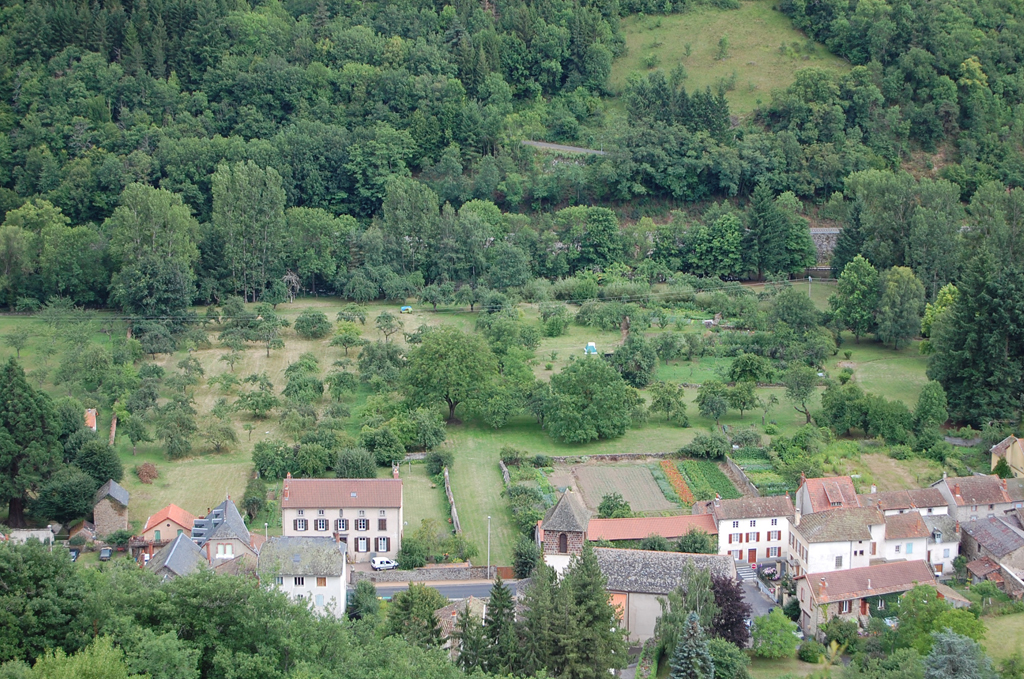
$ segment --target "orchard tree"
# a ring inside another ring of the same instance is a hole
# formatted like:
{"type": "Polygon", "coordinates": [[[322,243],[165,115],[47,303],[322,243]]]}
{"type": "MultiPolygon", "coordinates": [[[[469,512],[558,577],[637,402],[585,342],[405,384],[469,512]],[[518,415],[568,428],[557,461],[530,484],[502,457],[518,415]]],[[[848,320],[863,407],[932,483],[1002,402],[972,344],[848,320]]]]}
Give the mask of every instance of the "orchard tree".
{"type": "Polygon", "coordinates": [[[811,423],[811,413],[808,403],[814,395],[814,390],[818,383],[817,373],[814,369],[804,366],[796,366],[787,371],[782,378],[786,391],[786,395],[797,411],[805,415],[807,424],[811,423]]]}
{"type": "Polygon", "coordinates": [[[858,254],[853,260],[845,266],[838,279],[837,292],[829,298],[830,309],[841,325],[853,333],[857,342],[875,327],[875,315],[879,307],[880,280],[878,272],[870,262],[858,254]]]}
{"type": "Polygon", "coordinates": [[[306,309],[298,316],[294,322],[294,329],[299,336],[304,339],[321,339],[327,336],[331,330],[331,325],[325,314],[319,311],[306,309]]]}
{"type": "Polygon", "coordinates": [[[642,399],[636,391],[627,385],[617,371],[605,361],[598,358],[573,359],[560,373],[552,376],[544,408],[544,427],[554,439],[571,443],[582,443],[597,439],[615,438],[623,435],[631,423],[637,409],[642,406],[642,399]]]}
{"type": "Polygon", "coordinates": [[[330,346],[340,346],[344,348],[346,357],[348,354],[349,348],[361,346],[365,343],[358,328],[353,322],[348,321],[344,321],[339,323],[334,336],[330,342],[330,346]]]}
{"type": "Polygon", "coordinates": [[[751,353],[744,353],[734,359],[729,371],[729,380],[736,382],[750,382],[757,383],[770,382],[774,375],[774,370],[769,360],[762,356],[751,353]]]}
{"type": "Polygon", "coordinates": [[[715,380],[706,380],[698,390],[696,401],[699,413],[703,416],[713,420],[718,424],[721,417],[728,411],[728,390],[722,382],[715,380]]]}
{"type": "Polygon", "coordinates": [[[615,351],[611,359],[611,364],[619,371],[626,383],[639,389],[647,386],[652,382],[657,363],[657,355],[650,341],[641,333],[631,333],[624,344],[615,351]]]}
{"type": "Polygon", "coordinates": [[[20,365],[12,357],[0,372],[0,500],[8,503],[8,526],[19,528],[26,526],[24,511],[30,493],[35,491],[60,467],[63,457],[63,449],[58,437],[60,428],[53,405],[49,397],[30,386],[20,365]]]}
{"type": "Polygon", "coordinates": [[[686,413],[686,405],[683,385],[659,381],[652,384],[649,389],[652,398],[650,406],[650,412],[663,412],[667,420],[684,427],[688,426],[689,422],[686,413]]]}
{"type": "Polygon", "coordinates": [[[448,406],[448,422],[455,420],[455,411],[460,404],[477,396],[482,388],[498,372],[497,361],[482,337],[475,334],[467,334],[452,326],[443,325],[426,332],[422,337],[422,342],[409,352],[407,364],[403,372],[409,390],[409,398],[414,403],[430,406],[441,400],[448,406]]]}
{"type": "Polygon", "coordinates": [[[30,335],[26,327],[18,327],[13,329],[4,336],[4,343],[9,347],[16,351],[16,357],[20,360],[20,350],[25,347],[30,335]]]}
{"type": "Polygon", "coordinates": [[[375,324],[379,332],[385,337],[385,343],[389,342],[391,336],[402,330],[404,325],[401,320],[388,311],[384,311],[376,317],[375,324]]]}
{"type": "Polygon", "coordinates": [[[921,317],[925,299],[924,285],[918,280],[911,269],[904,267],[894,267],[882,275],[882,292],[879,303],[877,336],[884,343],[892,342],[894,350],[898,350],[900,343],[909,341],[920,331],[921,317]]]}
{"type": "Polygon", "coordinates": [[[734,409],[740,411],[740,416],[743,417],[744,411],[754,409],[758,405],[754,382],[744,381],[727,390],[726,400],[729,406],[734,409]]]}
{"type": "Polygon", "coordinates": [[[634,516],[630,506],[619,493],[611,493],[603,496],[598,509],[598,518],[629,518],[634,516]]]}

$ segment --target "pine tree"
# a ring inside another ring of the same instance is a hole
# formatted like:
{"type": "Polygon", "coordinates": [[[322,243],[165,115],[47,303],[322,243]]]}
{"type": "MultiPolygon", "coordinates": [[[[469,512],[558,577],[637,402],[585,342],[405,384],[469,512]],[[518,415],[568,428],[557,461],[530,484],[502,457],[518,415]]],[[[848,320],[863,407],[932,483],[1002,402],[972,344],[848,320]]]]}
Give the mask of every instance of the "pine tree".
{"type": "Polygon", "coordinates": [[[861,252],[864,241],[864,237],[861,225],[861,216],[863,209],[863,198],[858,196],[849,206],[846,221],[840,233],[832,253],[830,264],[833,276],[838,278],[848,264],[861,252]]]}
{"type": "Polygon", "coordinates": [[[714,664],[708,649],[707,642],[696,613],[691,612],[687,618],[682,634],[681,634],[670,663],[671,671],[669,675],[670,679],[714,679],[714,664]]]}
{"type": "Polygon", "coordinates": [[[772,190],[765,182],[761,182],[755,189],[748,214],[747,230],[744,239],[750,268],[757,272],[759,280],[763,279],[765,273],[776,273],[789,271],[789,256],[787,252],[787,237],[789,233],[789,226],[785,215],[776,203],[772,190]]]}
{"type": "Polygon", "coordinates": [[[135,76],[143,72],[144,68],[144,59],[142,47],[139,41],[137,29],[134,23],[129,23],[121,50],[121,63],[126,73],[135,76]]]}
{"type": "Polygon", "coordinates": [[[533,676],[545,669],[551,670],[553,663],[552,651],[556,646],[553,619],[557,584],[555,572],[551,567],[541,563],[534,570],[531,582],[524,595],[525,612],[518,628],[519,646],[517,673],[522,676],[533,676]]]}
{"type": "Polygon", "coordinates": [[[158,17],[156,25],[154,29],[149,50],[150,60],[150,71],[154,78],[163,79],[166,75],[167,32],[162,17],[158,17]]]}
{"type": "Polygon", "coordinates": [[[570,671],[567,667],[565,677],[597,677],[606,676],[610,669],[624,667],[626,656],[625,631],[619,627],[618,611],[609,601],[607,591],[607,578],[601,571],[593,547],[585,542],[582,552],[573,558],[566,573],[562,587],[568,587],[576,615],[578,630],[576,646],[573,650],[574,668],[570,671]]]}
{"type": "Polygon", "coordinates": [[[453,636],[457,643],[458,655],[454,663],[468,675],[482,666],[487,645],[487,641],[482,624],[470,611],[468,605],[460,611],[453,636]]]}
{"type": "Polygon", "coordinates": [[[492,585],[486,620],[485,631],[488,643],[485,659],[487,671],[492,674],[509,674],[515,663],[518,642],[516,638],[515,621],[515,606],[510,589],[505,586],[499,574],[492,585]]]}

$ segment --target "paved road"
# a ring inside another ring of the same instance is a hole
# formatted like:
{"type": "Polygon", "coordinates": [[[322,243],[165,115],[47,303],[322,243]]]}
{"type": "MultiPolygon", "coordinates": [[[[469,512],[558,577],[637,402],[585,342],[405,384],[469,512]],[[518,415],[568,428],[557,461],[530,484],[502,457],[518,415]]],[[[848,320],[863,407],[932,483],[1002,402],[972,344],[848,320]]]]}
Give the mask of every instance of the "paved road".
{"type": "Polygon", "coordinates": [[[594,155],[606,155],[606,152],[599,150],[551,143],[528,140],[524,140],[521,144],[541,149],[564,152],[594,155]]]}
{"type": "MultiPolygon", "coordinates": [[[[470,597],[489,597],[492,585],[492,581],[481,581],[455,582],[431,582],[425,583],[438,590],[441,594],[450,599],[460,599],[470,597]]],[[[378,597],[391,597],[396,593],[408,589],[408,583],[376,583],[378,597]]],[[[509,580],[504,582],[515,594],[518,581],[509,580]]]]}
{"type": "Polygon", "coordinates": [[[761,592],[755,583],[747,581],[742,583],[746,600],[752,607],[751,618],[759,617],[767,614],[773,608],[778,606],[778,604],[761,592]]]}

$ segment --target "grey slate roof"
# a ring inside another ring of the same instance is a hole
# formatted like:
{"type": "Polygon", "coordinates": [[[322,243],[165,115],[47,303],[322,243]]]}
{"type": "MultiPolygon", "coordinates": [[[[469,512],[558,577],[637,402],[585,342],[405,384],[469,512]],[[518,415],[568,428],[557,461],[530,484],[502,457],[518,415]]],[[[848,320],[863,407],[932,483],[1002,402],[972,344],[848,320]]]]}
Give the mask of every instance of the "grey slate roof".
{"type": "Polygon", "coordinates": [[[974,520],[963,525],[962,529],[982,547],[994,554],[997,558],[1001,558],[1019,549],[1024,547],[1024,531],[1012,527],[997,517],[974,520]]]}
{"type": "Polygon", "coordinates": [[[681,553],[609,548],[594,548],[594,552],[601,570],[608,580],[607,589],[611,591],[666,595],[683,584],[683,569],[686,563],[693,562],[697,570],[708,570],[714,576],[736,577],[735,565],[731,556],[681,553]]]}
{"type": "Polygon", "coordinates": [[[791,527],[810,543],[856,541],[871,540],[869,525],[884,524],[882,512],[873,507],[851,507],[816,513],[803,516],[799,525],[791,527]]]}
{"type": "Polygon", "coordinates": [[[146,564],[146,568],[158,573],[165,568],[174,576],[184,576],[196,571],[200,564],[206,563],[206,559],[201,550],[186,534],[178,534],[173,541],[158,551],[146,564]]]}
{"type": "Polygon", "coordinates": [[[776,496],[748,497],[733,499],[724,499],[717,501],[717,507],[715,500],[694,504],[693,513],[712,513],[718,521],[725,520],[783,517],[792,517],[794,513],[794,506],[788,495],[776,496]]]}
{"type": "Polygon", "coordinates": [[[192,532],[192,539],[201,546],[211,539],[224,539],[237,538],[248,546],[251,542],[251,536],[236,506],[231,500],[227,499],[215,508],[205,517],[195,519],[192,532]]]}
{"type": "Polygon", "coordinates": [[[331,537],[272,537],[264,544],[259,554],[257,569],[261,577],[271,577],[279,575],[292,576],[343,576],[345,556],[338,543],[331,537]]]}
{"type": "Polygon", "coordinates": [[[124,507],[128,506],[130,497],[128,492],[115,481],[111,479],[106,482],[96,493],[94,499],[94,505],[98,503],[103,499],[108,496],[119,503],[124,507]]]}
{"type": "Polygon", "coordinates": [[[923,517],[925,524],[933,536],[937,530],[941,533],[943,542],[959,542],[959,527],[958,522],[953,516],[947,515],[933,515],[923,517]]]}
{"type": "Polygon", "coordinates": [[[569,488],[561,497],[555,505],[547,513],[542,524],[542,529],[546,531],[586,532],[589,522],[589,512],[576,493],[569,488]]]}

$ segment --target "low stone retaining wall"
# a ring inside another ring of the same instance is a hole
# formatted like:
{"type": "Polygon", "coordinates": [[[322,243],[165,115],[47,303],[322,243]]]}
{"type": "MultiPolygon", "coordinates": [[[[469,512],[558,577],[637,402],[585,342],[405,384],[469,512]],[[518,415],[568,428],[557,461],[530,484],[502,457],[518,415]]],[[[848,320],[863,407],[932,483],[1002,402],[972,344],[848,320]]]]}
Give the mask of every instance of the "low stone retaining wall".
{"type": "Polygon", "coordinates": [[[658,459],[670,457],[676,454],[675,452],[668,452],[664,453],[632,453],[610,454],[599,454],[579,456],[548,456],[551,461],[557,463],[574,463],[584,461],[609,461],[613,462],[620,461],[643,460],[649,458],[653,458],[658,459]]]}
{"type": "Polygon", "coordinates": [[[727,455],[725,458],[726,463],[730,470],[736,474],[746,485],[748,491],[756,497],[760,497],[760,493],[756,486],[751,482],[743,470],[727,455]]]}
{"type": "Polygon", "coordinates": [[[448,501],[449,500],[452,523],[456,534],[461,534],[461,527],[458,516],[456,506],[449,479],[449,471],[447,467],[445,467],[443,473],[445,490],[448,501]]]}
{"type": "Polygon", "coordinates": [[[508,488],[511,484],[511,480],[509,471],[507,467],[502,460],[499,460],[499,466],[502,473],[504,485],[508,488]]]}
{"type": "Polygon", "coordinates": [[[443,567],[427,567],[409,570],[371,571],[372,572],[358,571],[353,572],[353,582],[364,580],[381,583],[386,582],[417,582],[440,581],[460,581],[478,579],[488,579],[487,566],[454,565],[443,567]]]}

